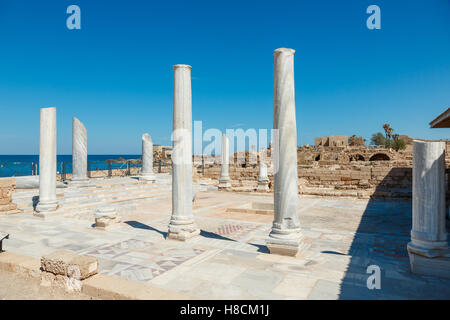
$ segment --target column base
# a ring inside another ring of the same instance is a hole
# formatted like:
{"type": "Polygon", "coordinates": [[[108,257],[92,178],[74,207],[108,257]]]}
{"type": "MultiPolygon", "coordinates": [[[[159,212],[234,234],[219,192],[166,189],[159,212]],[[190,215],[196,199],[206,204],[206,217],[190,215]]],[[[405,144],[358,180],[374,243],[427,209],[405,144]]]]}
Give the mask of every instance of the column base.
{"type": "Polygon", "coordinates": [[[41,218],[47,218],[56,214],[60,208],[57,201],[55,202],[49,202],[45,203],[39,202],[36,207],[34,213],[33,211],[33,216],[41,218]]]}
{"type": "Polygon", "coordinates": [[[287,232],[281,233],[272,231],[269,235],[268,239],[266,241],[266,246],[268,247],[270,254],[275,254],[289,256],[297,256],[304,248],[301,241],[302,239],[302,235],[299,231],[287,232]]]}
{"type": "Polygon", "coordinates": [[[153,174],[148,174],[144,175],[140,175],[139,178],[140,181],[155,182],[156,180],[156,176],[153,174]]]}
{"type": "Polygon", "coordinates": [[[258,186],[256,190],[256,191],[261,192],[265,192],[269,191],[269,185],[268,187],[269,182],[265,181],[261,182],[258,182],[258,186]]]}
{"type": "Polygon", "coordinates": [[[221,189],[227,189],[231,188],[231,182],[230,178],[221,179],[223,178],[219,179],[219,183],[218,188],[221,189]]]}
{"type": "Polygon", "coordinates": [[[95,221],[94,228],[102,230],[106,230],[111,228],[114,225],[120,222],[120,218],[117,216],[117,212],[115,208],[113,207],[99,207],[94,215],[95,221]]]}
{"type": "Polygon", "coordinates": [[[408,251],[410,262],[410,268],[412,273],[422,275],[432,276],[446,278],[450,278],[450,253],[447,253],[447,256],[441,257],[430,258],[422,256],[410,251],[408,245],[408,251]]]}
{"type": "Polygon", "coordinates": [[[186,241],[200,234],[200,230],[193,221],[189,222],[184,222],[172,220],[171,221],[169,225],[169,229],[167,235],[167,239],[171,239],[181,241],[186,241]]]}
{"type": "Polygon", "coordinates": [[[412,241],[408,243],[407,248],[408,252],[411,253],[422,256],[426,258],[435,258],[444,256],[449,253],[449,250],[447,241],[443,241],[435,242],[434,241],[433,246],[427,246],[425,242],[422,246],[420,242],[418,243],[420,244],[413,243],[412,241]]]}
{"type": "Polygon", "coordinates": [[[44,202],[39,201],[37,205],[36,204],[35,212],[40,213],[52,212],[57,210],[59,206],[58,203],[58,201],[54,201],[44,202]]]}
{"type": "Polygon", "coordinates": [[[90,180],[88,179],[73,179],[69,181],[69,185],[71,186],[82,187],[86,187],[90,185],[90,180]]]}

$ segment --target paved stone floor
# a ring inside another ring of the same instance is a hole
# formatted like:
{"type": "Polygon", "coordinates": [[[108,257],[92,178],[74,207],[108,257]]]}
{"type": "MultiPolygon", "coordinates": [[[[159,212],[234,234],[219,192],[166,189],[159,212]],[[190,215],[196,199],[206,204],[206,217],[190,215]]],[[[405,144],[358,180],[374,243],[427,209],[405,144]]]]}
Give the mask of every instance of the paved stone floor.
{"type": "MultiPolygon", "coordinates": [[[[4,242],[5,250],[35,257],[60,249],[67,249],[98,258],[101,273],[146,283],[159,287],[179,291],[201,299],[450,299],[450,280],[411,274],[406,247],[411,226],[411,204],[407,201],[383,201],[348,199],[335,199],[306,196],[300,196],[299,217],[303,228],[304,250],[297,258],[269,255],[264,244],[271,227],[273,216],[250,213],[226,213],[227,208],[238,207],[252,201],[269,202],[273,200],[273,194],[257,194],[214,191],[207,183],[197,184],[198,193],[193,207],[197,223],[201,229],[201,235],[185,243],[172,240],[165,240],[171,210],[170,177],[166,175],[158,175],[158,181],[148,192],[149,197],[138,201],[124,201],[117,204],[122,222],[105,231],[92,229],[94,209],[62,211],[53,218],[43,220],[26,213],[8,216],[0,216],[0,231],[11,233],[10,239],[4,242]],[[381,289],[368,290],[366,283],[369,276],[366,272],[368,265],[378,265],[381,270],[381,289]]],[[[68,195],[77,191],[73,189],[63,192],[68,195]]],[[[131,178],[119,178],[129,182],[131,178]]]]}

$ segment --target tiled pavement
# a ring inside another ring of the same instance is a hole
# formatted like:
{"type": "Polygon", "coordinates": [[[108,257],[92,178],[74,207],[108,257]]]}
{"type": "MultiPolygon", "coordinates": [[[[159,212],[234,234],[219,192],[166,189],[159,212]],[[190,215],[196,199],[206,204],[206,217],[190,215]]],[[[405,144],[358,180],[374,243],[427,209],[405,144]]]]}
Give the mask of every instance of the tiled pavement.
{"type": "MultiPolygon", "coordinates": [[[[185,243],[165,239],[171,210],[170,183],[166,176],[159,176],[159,183],[154,185],[148,198],[137,201],[124,201],[118,204],[121,223],[106,231],[92,229],[94,209],[66,212],[47,220],[38,219],[27,213],[9,216],[0,216],[0,230],[11,234],[10,240],[5,241],[4,249],[26,255],[37,257],[57,249],[68,249],[98,258],[101,273],[124,278],[182,292],[194,297],[212,299],[450,299],[450,280],[414,275],[409,272],[409,261],[406,250],[411,222],[411,207],[409,202],[391,201],[373,201],[350,199],[328,199],[316,197],[300,197],[299,217],[303,228],[304,252],[297,258],[269,255],[263,242],[270,231],[272,217],[267,215],[227,213],[226,208],[242,205],[250,201],[270,202],[273,197],[269,194],[251,194],[209,191],[198,192],[194,208],[197,223],[201,229],[201,235],[185,243]],[[369,265],[378,265],[382,273],[380,290],[369,290],[366,285],[368,275],[366,271],[369,265]]],[[[207,186],[196,186],[204,190],[207,186]]]]}

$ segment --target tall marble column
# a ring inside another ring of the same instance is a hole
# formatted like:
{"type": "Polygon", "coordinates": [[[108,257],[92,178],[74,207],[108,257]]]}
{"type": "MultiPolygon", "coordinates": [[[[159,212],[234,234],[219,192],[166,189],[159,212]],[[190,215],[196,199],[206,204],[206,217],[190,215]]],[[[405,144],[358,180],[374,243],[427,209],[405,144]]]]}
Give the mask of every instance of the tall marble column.
{"type": "Polygon", "coordinates": [[[222,148],[221,163],[221,173],[219,179],[219,186],[217,186],[221,189],[225,189],[231,187],[230,179],[229,174],[229,142],[228,138],[226,134],[222,134],[222,143],[221,150],[222,148]]]}
{"type": "Polygon", "coordinates": [[[192,210],[192,197],[193,193],[192,178],[192,107],[191,84],[191,66],[187,65],[174,65],[174,94],[173,117],[173,127],[172,138],[173,142],[172,165],[172,213],[168,233],[168,238],[184,241],[200,234],[200,230],[196,226],[192,210]]]}
{"type": "Polygon", "coordinates": [[[156,178],[153,171],[153,145],[151,137],[148,133],[146,133],[142,135],[142,167],[139,179],[141,180],[153,182],[157,179],[156,178]]]}
{"type": "Polygon", "coordinates": [[[412,272],[422,274],[450,277],[450,252],[448,248],[445,215],[445,142],[432,142],[420,141],[414,140],[413,163],[413,207],[412,220],[411,241],[408,245],[408,249],[411,267],[412,272]]]}
{"type": "Polygon", "coordinates": [[[267,170],[267,165],[263,162],[261,161],[259,164],[258,183],[257,191],[269,191],[269,180],[267,170]]]}
{"type": "Polygon", "coordinates": [[[297,140],[295,106],[294,71],[294,56],[295,50],[284,48],[274,50],[274,92],[273,109],[274,149],[272,154],[274,163],[274,218],[272,229],[266,242],[268,248],[271,253],[294,256],[299,252],[300,244],[302,236],[300,230],[300,226],[298,215],[297,154],[297,140]]]}
{"type": "Polygon", "coordinates": [[[41,216],[45,216],[45,213],[55,211],[58,207],[58,202],[56,196],[56,169],[57,164],[56,123],[56,108],[40,108],[40,136],[39,159],[39,201],[35,209],[35,215],[41,216]]]}
{"type": "Polygon", "coordinates": [[[79,186],[87,186],[89,182],[87,171],[87,131],[85,127],[81,121],[75,117],[73,117],[72,126],[72,175],[71,184],[79,186]]]}

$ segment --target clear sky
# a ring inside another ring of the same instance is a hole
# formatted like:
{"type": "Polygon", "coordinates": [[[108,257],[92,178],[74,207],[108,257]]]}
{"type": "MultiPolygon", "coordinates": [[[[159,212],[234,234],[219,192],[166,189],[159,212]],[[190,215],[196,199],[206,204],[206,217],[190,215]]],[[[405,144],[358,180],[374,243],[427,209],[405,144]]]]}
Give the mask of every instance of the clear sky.
{"type": "Polygon", "coordinates": [[[173,64],[192,64],[193,120],[202,120],[204,129],[249,128],[272,128],[273,50],[281,46],[296,49],[295,62],[296,108],[299,145],[314,143],[314,137],[329,135],[360,135],[369,140],[372,133],[382,131],[381,125],[388,121],[397,133],[419,138],[435,139],[450,138],[449,129],[429,129],[429,122],[450,106],[450,0],[407,1],[355,0],[281,1],[210,1],[64,0],[52,1],[0,0],[0,154],[37,154],[39,142],[39,107],[57,107],[58,135],[58,154],[71,154],[71,117],[77,116],[87,126],[90,154],[140,154],[142,133],[149,132],[156,144],[170,144],[172,117],[173,64]],[[66,9],[71,3],[81,7],[81,30],[68,30],[66,9]],[[381,30],[368,30],[366,8],[373,3],[381,8],[381,30]]]}

